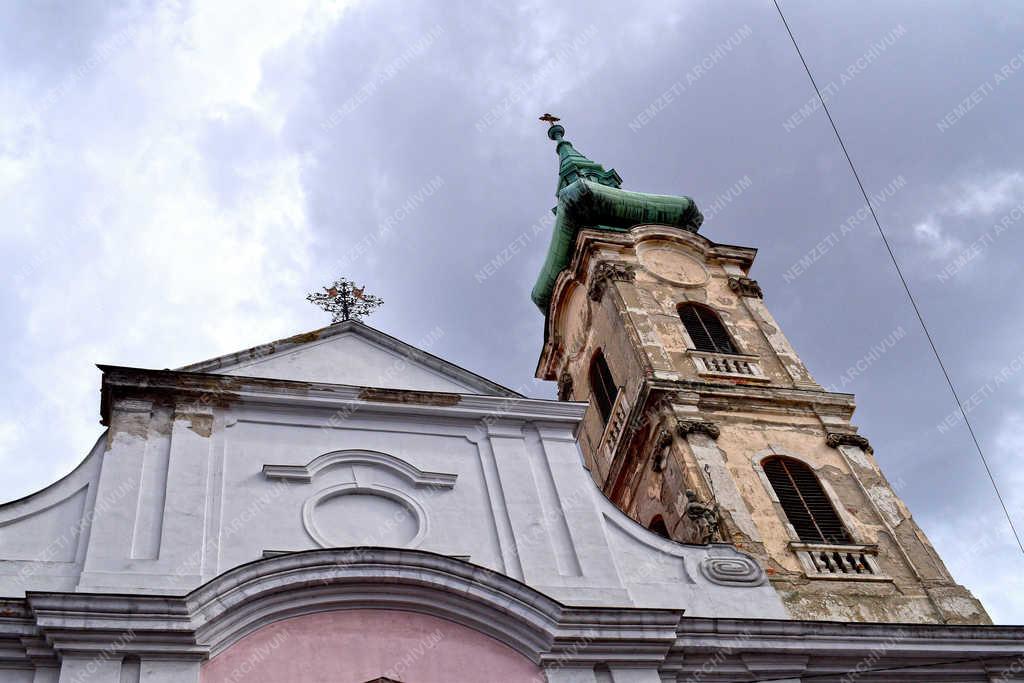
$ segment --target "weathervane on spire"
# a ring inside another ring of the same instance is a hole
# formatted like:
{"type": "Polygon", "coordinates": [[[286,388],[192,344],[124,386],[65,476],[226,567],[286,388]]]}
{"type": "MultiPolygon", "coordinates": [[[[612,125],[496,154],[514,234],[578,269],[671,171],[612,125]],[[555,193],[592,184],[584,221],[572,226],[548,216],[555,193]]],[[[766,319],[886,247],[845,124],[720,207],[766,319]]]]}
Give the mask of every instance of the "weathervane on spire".
{"type": "Polygon", "coordinates": [[[562,119],[553,115],[549,113],[546,113],[539,117],[540,121],[548,122],[549,126],[553,126],[562,119]]]}
{"type": "Polygon", "coordinates": [[[382,299],[373,295],[363,293],[366,287],[357,287],[355,283],[345,278],[339,278],[329,286],[323,288],[324,292],[313,292],[307,295],[307,300],[332,314],[332,323],[353,320],[359,321],[383,303],[382,299]]]}

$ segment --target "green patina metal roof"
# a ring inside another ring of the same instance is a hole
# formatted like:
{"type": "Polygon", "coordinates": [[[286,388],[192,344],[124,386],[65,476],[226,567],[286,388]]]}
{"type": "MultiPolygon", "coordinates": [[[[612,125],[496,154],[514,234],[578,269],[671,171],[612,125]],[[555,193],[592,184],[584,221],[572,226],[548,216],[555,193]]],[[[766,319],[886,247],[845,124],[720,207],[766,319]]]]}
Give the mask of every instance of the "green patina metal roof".
{"type": "Polygon", "coordinates": [[[635,225],[654,223],[677,227],[696,232],[704,219],[693,199],[683,196],[658,195],[621,190],[622,179],[614,169],[605,170],[603,166],[591,160],[576,150],[570,141],[563,139],[565,131],[561,125],[555,124],[548,129],[548,136],[556,142],[556,152],[559,157],[559,181],[556,193],[558,203],[555,209],[556,219],[547,258],[531,294],[533,300],[546,316],[554,285],[560,272],[568,266],[579,230],[586,228],[619,232],[625,232],[635,225]]]}
{"type": "Polygon", "coordinates": [[[567,186],[580,179],[587,179],[611,187],[617,188],[621,187],[622,179],[614,169],[607,170],[600,164],[591,160],[576,150],[570,141],[563,139],[565,130],[560,124],[554,124],[549,128],[548,133],[549,138],[556,141],[556,152],[559,157],[559,180],[556,196],[567,186]]]}

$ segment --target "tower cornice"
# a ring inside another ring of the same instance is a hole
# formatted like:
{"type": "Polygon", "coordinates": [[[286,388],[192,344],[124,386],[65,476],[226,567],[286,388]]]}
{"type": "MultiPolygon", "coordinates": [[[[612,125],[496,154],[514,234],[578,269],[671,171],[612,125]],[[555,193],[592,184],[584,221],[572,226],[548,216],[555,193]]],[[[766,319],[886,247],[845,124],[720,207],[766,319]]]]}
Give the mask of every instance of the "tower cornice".
{"type": "Polygon", "coordinates": [[[634,225],[629,231],[615,232],[596,229],[581,229],[577,235],[567,265],[558,274],[553,285],[545,327],[545,343],[538,361],[536,376],[543,379],[556,380],[562,362],[560,345],[562,341],[556,332],[562,310],[575,285],[591,288],[590,273],[595,255],[600,247],[619,251],[623,262],[637,269],[644,269],[634,256],[637,247],[646,243],[673,243],[687,248],[705,260],[728,264],[744,274],[750,270],[757,255],[757,248],[714,242],[701,234],[669,225],[647,223],[634,225]]]}

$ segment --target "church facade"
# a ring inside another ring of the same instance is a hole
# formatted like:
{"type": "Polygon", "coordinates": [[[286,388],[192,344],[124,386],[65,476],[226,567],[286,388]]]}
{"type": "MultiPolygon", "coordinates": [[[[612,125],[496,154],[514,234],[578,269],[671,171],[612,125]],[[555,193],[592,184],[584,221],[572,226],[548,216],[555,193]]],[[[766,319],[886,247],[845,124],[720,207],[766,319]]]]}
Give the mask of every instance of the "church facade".
{"type": "Polygon", "coordinates": [[[553,125],[561,162],[558,214],[550,257],[534,294],[548,321],[538,374],[559,381],[560,401],[528,398],[354,320],[171,371],[102,365],[100,416],[106,430],[77,469],[40,492],[0,506],[0,681],[24,683],[442,682],[659,683],[666,681],[992,681],[1024,679],[1024,628],[991,626],[978,602],[953,581],[870,457],[870,448],[849,424],[852,398],[820,390],[772,322],[747,274],[753,250],[714,244],[696,233],[700,215],[691,199],[626,193],[616,175],[577,153],[553,125]]]}

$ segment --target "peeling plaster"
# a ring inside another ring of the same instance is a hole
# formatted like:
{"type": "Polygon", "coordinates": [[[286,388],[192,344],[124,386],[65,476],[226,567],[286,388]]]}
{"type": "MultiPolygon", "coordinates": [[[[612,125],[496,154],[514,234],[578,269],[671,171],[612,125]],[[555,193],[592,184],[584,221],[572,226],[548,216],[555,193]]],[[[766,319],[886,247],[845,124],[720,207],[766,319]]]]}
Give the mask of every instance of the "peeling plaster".
{"type": "Polygon", "coordinates": [[[868,493],[876,508],[885,516],[888,523],[894,527],[898,525],[903,521],[903,517],[900,513],[900,505],[898,500],[892,490],[885,486],[879,485],[868,487],[868,493]]]}
{"type": "MultiPolygon", "coordinates": [[[[728,274],[746,276],[750,262],[722,262],[679,245],[681,258],[701,257],[711,277],[699,287],[650,278],[640,269],[634,282],[613,284],[622,297],[608,297],[589,320],[569,319],[569,303],[556,297],[550,313],[556,338],[577,327],[588,330],[586,346],[568,360],[562,350],[545,349],[538,371],[542,378],[565,366],[574,377],[574,399],[588,400],[587,363],[600,347],[617,382],[631,402],[650,391],[668,397],[674,416],[708,420],[721,428],[717,441],[701,437],[687,439],[671,450],[670,465],[660,474],[650,467],[654,433],[637,433],[622,440],[614,454],[601,443],[605,425],[595,409],[587,411],[578,441],[601,489],[622,509],[641,524],[660,514],[677,540],[688,538],[684,490],[691,488],[719,504],[724,539],[754,554],[796,617],[845,621],[985,623],[988,617],[966,589],[956,584],[881,473],[872,456],[854,449],[835,450],[825,443],[827,431],[857,431],[849,421],[854,409],[851,398],[825,392],[817,385],[761,299],[737,298],[728,286],[728,274]],[[866,581],[805,575],[803,562],[790,545],[797,536],[763,473],[750,461],[773,453],[797,458],[807,463],[816,473],[842,521],[857,543],[878,546],[877,562],[881,575],[866,581]],[[768,383],[746,387],[745,377],[702,377],[687,349],[693,344],[678,318],[677,305],[689,301],[713,305],[741,351],[755,356],[768,383]],[[954,599],[949,609],[935,606],[928,593],[937,590],[954,599]],[[899,528],[898,543],[886,530],[899,528]],[[678,394],[669,390],[668,383],[678,383],[678,394]],[[853,474],[862,470],[863,481],[853,474]]],[[[580,239],[573,263],[597,259],[633,264],[627,247],[614,252],[597,242],[580,239]]],[[[652,399],[637,408],[649,424],[664,424],[652,399]]],[[[588,271],[576,269],[582,287],[587,287],[588,271]]]]}

